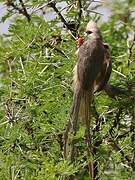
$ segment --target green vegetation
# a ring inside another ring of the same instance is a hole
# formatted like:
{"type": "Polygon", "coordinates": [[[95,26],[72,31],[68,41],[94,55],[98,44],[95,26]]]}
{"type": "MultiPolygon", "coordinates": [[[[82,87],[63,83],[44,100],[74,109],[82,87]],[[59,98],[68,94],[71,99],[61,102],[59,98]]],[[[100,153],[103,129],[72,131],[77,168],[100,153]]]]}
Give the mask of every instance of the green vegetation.
{"type": "MultiPolygon", "coordinates": [[[[66,0],[67,8],[64,17],[67,23],[63,26],[61,17],[58,15],[52,20],[46,21],[43,16],[39,16],[39,14],[46,14],[49,8],[52,12],[57,11],[53,3],[42,7],[44,3],[48,4],[47,0],[42,1],[26,0],[24,7],[21,1],[7,0],[6,4],[8,11],[1,21],[5,21],[13,15],[16,15],[10,25],[8,35],[1,35],[0,40],[0,138],[0,180],[15,180],[19,179],[32,180],[52,180],[63,179],[68,175],[74,174],[77,180],[88,180],[86,153],[86,148],[84,142],[84,129],[82,125],[77,135],[79,156],[74,166],[65,161],[63,157],[63,134],[68,118],[73,95],[72,90],[72,71],[77,59],[75,53],[76,49],[76,45],[71,33],[75,35],[79,30],[82,35],[87,22],[92,18],[101,24],[101,30],[103,35],[104,41],[109,44],[113,67],[113,71],[109,83],[122,89],[123,93],[119,95],[115,98],[111,98],[104,92],[96,94],[93,106],[93,142],[96,148],[94,158],[97,165],[96,175],[101,180],[131,180],[135,179],[135,45],[135,18],[132,13],[135,8],[135,0],[114,0],[114,2],[107,5],[112,9],[112,14],[107,23],[100,23],[100,19],[101,15],[89,12],[85,0],[75,1],[66,0]],[[27,12],[25,8],[30,9],[30,7],[34,9],[33,13],[27,12]],[[67,32],[66,27],[71,30],[67,32]]],[[[59,0],[56,2],[63,2],[63,0],[59,0]]],[[[6,2],[1,0],[0,2],[6,2]]]]}

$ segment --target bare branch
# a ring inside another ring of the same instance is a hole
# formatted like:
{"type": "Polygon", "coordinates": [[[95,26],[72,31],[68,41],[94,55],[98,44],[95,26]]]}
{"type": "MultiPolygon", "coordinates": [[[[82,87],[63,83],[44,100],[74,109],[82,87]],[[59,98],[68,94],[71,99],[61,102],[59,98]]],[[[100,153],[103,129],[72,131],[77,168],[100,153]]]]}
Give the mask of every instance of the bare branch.
{"type": "Polygon", "coordinates": [[[23,1],[21,0],[19,0],[23,10],[23,14],[27,19],[29,23],[30,21],[30,16],[27,11],[23,1]]]}
{"type": "Polygon", "coordinates": [[[19,0],[20,3],[22,7],[22,9],[20,8],[11,1],[9,1],[5,4],[9,7],[12,7],[14,11],[15,10],[18,11],[20,15],[21,14],[24,15],[27,19],[29,23],[30,21],[30,16],[27,11],[25,6],[22,0],[19,0]]]}
{"type": "Polygon", "coordinates": [[[77,23],[78,22],[76,29],[78,30],[78,29],[80,25],[82,13],[82,4],[81,0],[78,0],[78,6],[79,10],[78,17],[77,23]]]}
{"type": "Polygon", "coordinates": [[[53,9],[60,18],[63,23],[70,32],[70,33],[75,40],[76,38],[75,39],[76,34],[76,30],[74,28],[73,30],[72,24],[68,23],[63,16],[56,6],[56,3],[53,1],[52,1],[48,3],[48,7],[49,5],[52,9],[53,7],[53,9]]]}

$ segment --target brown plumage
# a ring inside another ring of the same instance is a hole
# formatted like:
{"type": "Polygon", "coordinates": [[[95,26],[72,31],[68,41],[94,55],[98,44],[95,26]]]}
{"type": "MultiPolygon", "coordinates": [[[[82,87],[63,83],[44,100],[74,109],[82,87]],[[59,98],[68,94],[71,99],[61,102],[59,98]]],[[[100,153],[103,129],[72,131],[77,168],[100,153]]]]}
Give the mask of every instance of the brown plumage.
{"type": "Polygon", "coordinates": [[[109,52],[109,46],[105,44],[103,44],[104,46],[104,61],[102,65],[102,69],[101,74],[97,80],[96,85],[97,83],[97,87],[95,87],[95,91],[94,92],[100,91],[104,89],[105,89],[106,86],[111,74],[112,69],[112,65],[109,52]]]}
{"type": "MultiPolygon", "coordinates": [[[[87,32],[89,37],[87,41],[83,42],[83,43],[79,48],[77,52],[78,60],[76,66],[75,64],[74,73],[74,93],[73,102],[71,110],[70,119],[67,130],[65,134],[65,145],[67,142],[68,132],[71,126],[71,131],[74,136],[75,136],[77,129],[77,125],[79,113],[80,109],[81,109],[83,121],[85,124],[86,132],[85,130],[85,135],[87,147],[87,152],[88,156],[90,159],[88,164],[89,168],[89,171],[90,179],[93,179],[94,175],[93,176],[94,169],[93,171],[92,148],[91,127],[91,108],[90,108],[92,101],[94,93],[94,92],[102,90],[104,88],[108,81],[111,73],[111,63],[109,55],[109,50],[107,45],[103,44],[102,39],[102,37],[100,31],[95,22],[91,21],[87,24],[86,31],[87,32]]],[[[70,159],[72,163],[75,159],[76,149],[74,140],[72,140],[71,144],[70,155],[70,159]]],[[[65,152],[66,150],[66,144],[65,146],[65,152]]]]}

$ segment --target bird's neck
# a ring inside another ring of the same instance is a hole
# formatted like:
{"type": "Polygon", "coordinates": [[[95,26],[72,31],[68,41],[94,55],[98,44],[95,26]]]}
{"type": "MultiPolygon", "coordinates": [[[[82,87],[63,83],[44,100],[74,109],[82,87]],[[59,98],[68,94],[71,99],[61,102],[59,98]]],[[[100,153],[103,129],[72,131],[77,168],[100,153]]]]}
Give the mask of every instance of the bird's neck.
{"type": "Polygon", "coordinates": [[[95,37],[91,37],[89,40],[90,42],[95,41],[102,41],[102,39],[100,38],[95,37]]]}
{"type": "Polygon", "coordinates": [[[102,41],[102,37],[101,34],[97,33],[93,33],[90,37],[90,40],[97,40],[102,41]]]}

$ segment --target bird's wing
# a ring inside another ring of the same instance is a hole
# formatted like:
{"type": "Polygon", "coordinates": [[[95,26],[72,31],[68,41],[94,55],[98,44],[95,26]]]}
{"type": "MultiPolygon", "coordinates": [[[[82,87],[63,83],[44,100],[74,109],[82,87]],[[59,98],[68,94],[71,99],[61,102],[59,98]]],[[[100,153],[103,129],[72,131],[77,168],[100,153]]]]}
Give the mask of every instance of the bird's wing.
{"type": "Polygon", "coordinates": [[[93,40],[95,41],[86,41],[80,48],[78,54],[77,72],[78,79],[80,83],[80,86],[85,90],[91,89],[90,88],[92,84],[93,84],[95,80],[102,70],[102,65],[104,61],[104,48],[101,42],[99,41],[93,40]]]}
{"type": "Polygon", "coordinates": [[[95,90],[95,91],[99,91],[103,90],[107,83],[110,77],[112,69],[112,65],[110,56],[109,51],[109,46],[105,44],[103,44],[104,46],[104,59],[103,66],[102,68],[100,82],[98,79],[99,83],[97,83],[98,85],[96,89],[95,90]]]}

